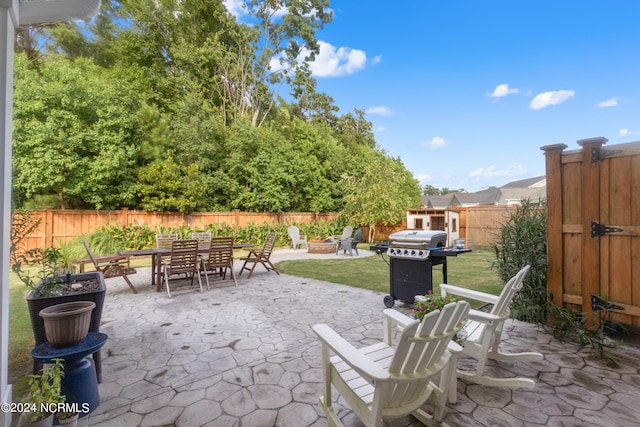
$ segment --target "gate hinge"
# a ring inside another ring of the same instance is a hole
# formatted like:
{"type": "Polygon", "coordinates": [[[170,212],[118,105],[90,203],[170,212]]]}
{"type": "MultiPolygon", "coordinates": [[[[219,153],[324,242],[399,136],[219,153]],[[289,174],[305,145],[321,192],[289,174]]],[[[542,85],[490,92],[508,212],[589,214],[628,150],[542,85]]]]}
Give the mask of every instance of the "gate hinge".
{"type": "Polygon", "coordinates": [[[621,149],[617,150],[612,150],[606,149],[602,147],[591,147],[591,162],[592,164],[604,159],[609,156],[616,154],[622,153],[625,151],[621,149]]]}
{"type": "Polygon", "coordinates": [[[591,294],[591,303],[592,311],[597,311],[618,310],[623,311],[625,308],[621,306],[614,303],[609,302],[602,298],[596,295],[591,294]]]}
{"type": "Polygon", "coordinates": [[[601,224],[596,221],[591,221],[591,237],[597,237],[602,236],[609,233],[623,232],[625,229],[612,227],[601,224]]]}

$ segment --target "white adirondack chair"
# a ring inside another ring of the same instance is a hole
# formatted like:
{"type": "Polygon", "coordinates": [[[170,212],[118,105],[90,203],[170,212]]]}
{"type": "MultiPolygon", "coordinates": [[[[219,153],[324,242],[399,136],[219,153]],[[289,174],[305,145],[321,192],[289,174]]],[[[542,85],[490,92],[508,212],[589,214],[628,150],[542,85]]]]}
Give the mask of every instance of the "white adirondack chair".
{"type": "Polygon", "coordinates": [[[467,302],[450,303],[441,310],[426,314],[422,321],[410,318],[395,310],[387,309],[383,311],[385,327],[383,342],[358,349],[354,347],[327,325],[317,324],[312,327],[322,343],[322,358],[324,378],[323,394],[319,401],[331,425],[335,427],[343,425],[333,408],[331,392],[333,385],[367,427],[383,427],[383,418],[394,418],[411,414],[426,425],[432,425],[434,420],[439,423],[443,418],[446,395],[446,389],[455,374],[455,365],[449,363],[451,355],[446,346],[464,324],[470,307],[467,302]],[[420,407],[430,398],[435,410],[432,416],[420,407]],[[399,338],[393,340],[393,331],[397,331],[396,324],[402,327],[399,338]],[[438,386],[431,379],[440,373],[441,377],[438,386]]]}
{"type": "MultiPolygon", "coordinates": [[[[448,294],[493,304],[492,310],[488,313],[475,310],[470,310],[469,319],[463,330],[468,334],[464,339],[462,349],[454,343],[450,343],[450,348],[455,354],[461,352],[477,360],[475,371],[456,370],[458,376],[472,382],[484,385],[510,387],[524,387],[531,388],[535,387],[535,381],[528,378],[497,378],[489,376],[485,372],[486,363],[489,358],[498,361],[528,361],[543,360],[543,355],[536,352],[526,352],[509,354],[501,352],[499,348],[504,322],[509,316],[509,307],[516,293],[522,288],[524,279],[531,267],[527,265],[507,282],[499,296],[484,293],[446,284],[439,285],[443,296],[448,294]]],[[[450,388],[449,402],[454,403],[456,398],[455,383],[450,388]]]]}
{"type": "Polygon", "coordinates": [[[288,235],[292,242],[292,247],[294,250],[298,248],[303,246],[308,249],[307,235],[301,235],[298,227],[292,224],[288,229],[288,235]]]}

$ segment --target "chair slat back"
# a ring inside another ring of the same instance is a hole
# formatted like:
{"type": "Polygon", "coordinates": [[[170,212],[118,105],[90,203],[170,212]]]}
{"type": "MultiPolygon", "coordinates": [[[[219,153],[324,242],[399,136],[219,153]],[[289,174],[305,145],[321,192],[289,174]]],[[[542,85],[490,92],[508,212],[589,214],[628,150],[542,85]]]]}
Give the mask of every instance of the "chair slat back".
{"type": "Polygon", "coordinates": [[[363,232],[362,228],[358,228],[355,233],[352,242],[352,246],[354,249],[357,245],[357,244],[361,242],[363,238],[363,232]]]}
{"type": "Polygon", "coordinates": [[[156,234],[156,248],[163,249],[170,249],[172,246],[172,242],[179,239],[177,233],[165,233],[163,234],[156,234]]]}
{"type": "Polygon", "coordinates": [[[353,229],[353,227],[348,225],[344,227],[342,232],[341,239],[341,240],[350,239],[352,235],[353,229]]]}
{"type": "Polygon", "coordinates": [[[169,267],[172,274],[189,273],[197,271],[198,255],[198,241],[194,239],[187,240],[175,240],[172,242],[171,251],[169,258],[169,267]]]}
{"type": "Polygon", "coordinates": [[[517,274],[510,279],[504,287],[497,302],[491,310],[491,314],[494,314],[498,316],[508,316],[510,306],[517,292],[521,290],[523,286],[524,280],[531,266],[527,265],[520,270],[517,274]]]}
{"type": "Polygon", "coordinates": [[[298,227],[294,225],[290,225],[292,226],[288,227],[288,234],[291,239],[293,242],[297,242],[299,240],[300,236],[300,232],[298,227]]]}
{"type": "Polygon", "coordinates": [[[210,265],[217,265],[221,266],[226,265],[230,265],[233,259],[233,247],[234,237],[231,236],[227,237],[212,237],[210,243],[211,245],[208,257],[206,263],[210,265]]]}
{"type": "Polygon", "coordinates": [[[277,233],[273,232],[270,232],[267,236],[263,247],[260,253],[264,256],[269,257],[272,252],[276,242],[277,238],[277,233]]]}
{"type": "Polygon", "coordinates": [[[460,302],[447,304],[442,310],[437,310],[425,315],[422,321],[417,320],[404,329],[398,343],[389,369],[389,373],[408,374],[413,374],[430,369],[436,363],[440,360],[450,340],[464,325],[470,306],[465,300],[460,302]]]}
{"type": "Polygon", "coordinates": [[[199,245],[203,246],[205,245],[209,245],[212,239],[212,235],[211,232],[192,232],[191,235],[191,239],[194,239],[198,241],[199,245]]]}
{"type": "Polygon", "coordinates": [[[95,266],[96,270],[100,270],[99,268],[99,264],[89,245],[86,241],[87,240],[82,240],[82,242],[86,250],[89,257],[94,265],[94,268],[95,266]]]}
{"type": "Polygon", "coordinates": [[[464,326],[470,306],[465,300],[460,302],[447,304],[442,310],[432,312],[424,316],[422,321],[416,320],[404,329],[400,337],[389,368],[389,373],[399,380],[391,388],[391,394],[384,400],[388,402],[385,407],[399,407],[418,398],[432,377],[444,367],[449,358],[446,353],[448,344],[458,331],[464,326]],[[406,381],[409,377],[413,381],[406,381]]]}

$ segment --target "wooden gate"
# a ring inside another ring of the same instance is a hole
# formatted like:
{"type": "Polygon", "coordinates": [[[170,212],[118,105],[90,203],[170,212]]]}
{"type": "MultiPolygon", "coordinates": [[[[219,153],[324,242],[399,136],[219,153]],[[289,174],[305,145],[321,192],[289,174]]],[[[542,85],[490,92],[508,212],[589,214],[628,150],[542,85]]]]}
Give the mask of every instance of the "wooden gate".
{"type": "Polygon", "coordinates": [[[554,304],[576,309],[586,313],[592,312],[591,295],[597,295],[618,306],[620,310],[613,310],[613,320],[630,325],[640,326],[640,142],[606,146],[607,139],[601,137],[577,141],[581,150],[564,151],[567,146],[563,144],[542,147],[546,158],[548,221],[548,289],[552,296],[554,304]]]}

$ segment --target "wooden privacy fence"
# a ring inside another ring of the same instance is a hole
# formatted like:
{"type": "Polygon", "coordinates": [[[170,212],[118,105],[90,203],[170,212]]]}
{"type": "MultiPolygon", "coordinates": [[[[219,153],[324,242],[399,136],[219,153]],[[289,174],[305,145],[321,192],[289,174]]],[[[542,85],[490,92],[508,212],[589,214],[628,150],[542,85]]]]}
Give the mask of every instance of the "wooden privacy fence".
{"type": "Polygon", "coordinates": [[[613,312],[613,320],[640,327],[640,142],[602,147],[608,141],[604,138],[579,140],[580,150],[564,151],[567,146],[563,144],[542,147],[546,158],[548,222],[548,290],[552,295],[554,304],[580,310],[586,313],[592,312],[591,294],[599,296],[622,308],[613,312]]]}
{"type": "Polygon", "coordinates": [[[497,238],[500,232],[501,227],[518,208],[516,205],[501,205],[499,206],[479,206],[466,208],[467,212],[466,223],[466,232],[472,248],[490,248],[497,238]]]}
{"type": "Polygon", "coordinates": [[[115,211],[63,210],[49,209],[34,211],[34,214],[42,219],[40,226],[35,232],[25,239],[24,249],[55,246],[62,242],[70,241],[75,238],[89,233],[104,226],[118,224],[122,226],[147,225],[152,231],[161,226],[171,228],[183,226],[188,226],[195,229],[202,229],[211,224],[225,224],[234,228],[239,228],[254,224],[305,224],[320,220],[325,221],[338,218],[338,213],[259,213],[235,211],[231,212],[215,212],[186,214],[166,212],[148,212],[125,209],[115,211]]]}
{"type": "MultiPolygon", "coordinates": [[[[22,247],[26,250],[39,247],[57,246],[61,243],[67,242],[105,226],[118,224],[121,226],[146,225],[153,231],[158,227],[172,228],[186,226],[196,229],[203,229],[210,224],[223,224],[235,228],[245,227],[254,224],[306,224],[316,221],[325,221],[338,219],[339,213],[258,213],[234,211],[184,214],[167,212],[148,212],[125,209],[109,211],[87,210],[57,210],[49,209],[34,211],[34,215],[42,219],[38,229],[24,240],[22,247]]],[[[491,246],[501,226],[516,208],[515,206],[478,206],[480,207],[461,208],[461,220],[459,225],[462,237],[468,238],[474,248],[487,248],[491,246]]],[[[386,226],[376,225],[375,240],[386,240],[390,234],[407,228],[406,220],[394,225],[386,226]]],[[[368,226],[363,226],[365,236],[368,235],[368,226]]]]}

